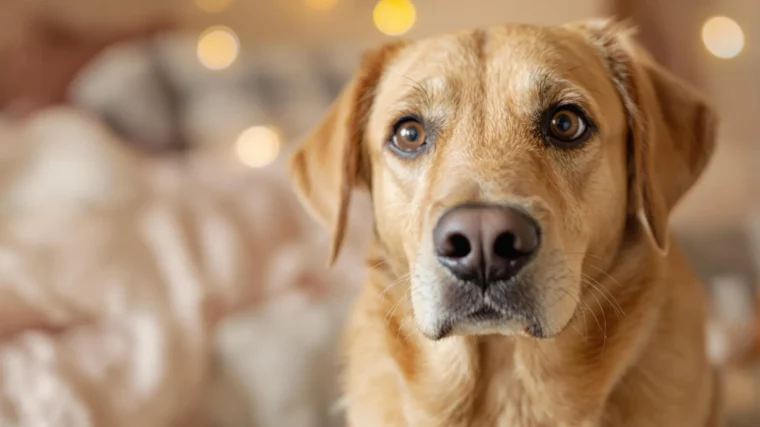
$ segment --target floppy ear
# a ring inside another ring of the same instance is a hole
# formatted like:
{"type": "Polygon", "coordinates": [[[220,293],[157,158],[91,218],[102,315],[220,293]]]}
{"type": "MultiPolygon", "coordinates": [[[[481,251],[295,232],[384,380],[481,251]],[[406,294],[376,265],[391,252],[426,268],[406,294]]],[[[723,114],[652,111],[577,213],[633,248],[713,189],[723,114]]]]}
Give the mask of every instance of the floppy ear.
{"type": "Polygon", "coordinates": [[[603,20],[588,22],[582,25],[600,49],[620,94],[629,119],[629,212],[638,218],[662,254],[667,253],[669,240],[668,221],[670,212],[701,174],[713,152],[716,138],[717,117],[713,110],[704,99],[691,88],[654,62],[655,61],[634,42],[631,29],[619,23],[603,20]]]}
{"type": "Polygon", "coordinates": [[[301,144],[290,159],[290,173],[301,201],[318,221],[332,232],[332,242],[329,258],[330,265],[336,259],[345,233],[350,196],[353,188],[359,186],[370,187],[370,166],[363,146],[365,125],[374,100],[375,90],[387,63],[402,47],[404,43],[394,43],[365,54],[359,69],[334,103],[321,123],[301,144]]]}

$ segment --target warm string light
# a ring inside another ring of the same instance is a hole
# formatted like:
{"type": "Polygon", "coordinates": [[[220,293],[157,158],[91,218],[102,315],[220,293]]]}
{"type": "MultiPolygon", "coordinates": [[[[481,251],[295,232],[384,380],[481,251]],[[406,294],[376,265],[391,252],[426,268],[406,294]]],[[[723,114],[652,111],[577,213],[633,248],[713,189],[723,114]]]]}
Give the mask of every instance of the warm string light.
{"type": "Polygon", "coordinates": [[[280,139],[277,131],[270,127],[264,126],[254,126],[243,131],[237,140],[234,148],[236,156],[241,163],[249,167],[255,168],[267,166],[275,160],[280,150],[280,139]]]}
{"type": "Polygon", "coordinates": [[[416,11],[415,7],[410,0],[380,0],[375,7],[373,13],[373,20],[378,30],[386,35],[395,36],[403,35],[411,29],[416,20],[416,11]]]}
{"type": "Polygon", "coordinates": [[[219,70],[226,69],[234,63],[238,56],[240,48],[240,44],[237,36],[233,30],[228,27],[222,26],[215,26],[204,31],[199,38],[197,48],[197,55],[200,62],[206,67],[213,70],[219,70]]]}
{"type": "Polygon", "coordinates": [[[709,52],[715,56],[723,59],[727,59],[735,57],[741,52],[744,46],[744,35],[742,29],[736,22],[729,18],[724,16],[716,16],[706,21],[702,28],[702,39],[705,46],[709,52]]]}

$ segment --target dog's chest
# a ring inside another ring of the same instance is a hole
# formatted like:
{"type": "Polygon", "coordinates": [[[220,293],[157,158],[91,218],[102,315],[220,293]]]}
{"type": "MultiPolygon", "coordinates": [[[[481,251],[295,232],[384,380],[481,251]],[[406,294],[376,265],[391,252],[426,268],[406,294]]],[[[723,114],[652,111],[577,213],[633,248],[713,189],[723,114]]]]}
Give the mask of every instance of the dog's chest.
{"type": "MultiPolygon", "coordinates": [[[[573,409],[566,406],[567,399],[561,400],[552,384],[544,383],[547,387],[535,387],[539,383],[526,372],[520,361],[511,356],[513,350],[509,344],[499,344],[498,348],[487,344],[467,353],[470,360],[466,363],[435,364],[449,368],[437,370],[435,378],[431,375],[423,379],[424,383],[419,383],[409,388],[411,405],[406,410],[407,426],[454,427],[539,427],[580,426],[577,422],[564,424],[558,420],[578,419],[572,415],[573,409]]],[[[455,357],[461,361],[465,354],[454,356],[455,352],[449,351],[446,357],[455,357]]]]}
{"type": "MultiPolygon", "coordinates": [[[[504,381],[494,381],[481,392],[475,392],[467,396],[461,396],[450,398],[448,403],[439,407],[440,412],[422,411],[407,411],[407,426],[446,427],[545,427],[578,426],[581,424],[569,423],[563,423],[559,421],[563,416],[558,414],[557,408],[552,406],[553,399],[549,397],[545,400],[536,398],[535,394],[529,391],[515,378],[500,378],[504,381]],[[445,407],[452,409],[448,412],[445,407]]],[[[440,391],[450,396],[457,392],[450,390],[445,392],[440,391]]],[[[445,402],[446,398],[442,398],[439,402],[445,402]]]]}
{"type": "Polygon", "coordinates": [[[540,392],[526,383],[513,361],[498,369],[490,370],[486,367],[483,372],[487,374],[488,378],[480,377],[481,385],[476,388],[471,406],[469,427],[488,427],[492,426],[505,427],[558,427],[557,406],[552,392],[548,390],[540,392]]]}

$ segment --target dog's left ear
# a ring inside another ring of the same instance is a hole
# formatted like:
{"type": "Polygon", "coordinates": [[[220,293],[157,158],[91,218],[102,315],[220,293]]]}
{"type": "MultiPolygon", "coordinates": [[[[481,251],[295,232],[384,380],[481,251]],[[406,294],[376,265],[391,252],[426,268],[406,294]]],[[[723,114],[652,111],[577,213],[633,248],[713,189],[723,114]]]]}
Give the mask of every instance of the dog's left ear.
{"type": "Polygon", "coordinates": [[[365,54],[359,69],[334,103],[321,123],[301,144],[290,159],[290,173],[300,199],[314,217],[332,232],[332,243],[329,258],[330,265],[337,258],[345,233],[351,193],[354,187],[369,187],[371,173],[364,149],[365,125],[374,100],[376,87],[388,62],[404,44],[400,42],[391,44],[365,54]]]}
{"type": "Polygon", "coordinates": [[[658,249],[663,254],[667,253],[669,240],[668,225],[669,214],[682,197],[693,185],[704,169],[714,149],[716,137],[717,118],[715,112],[698,93],[657,64],[633,39],[632,30],[625,25],[609,20],[594,20],[577,25],[600,50],[601,55],[618,90],[629,119],[629,212],[638,218],[658,249]]]}

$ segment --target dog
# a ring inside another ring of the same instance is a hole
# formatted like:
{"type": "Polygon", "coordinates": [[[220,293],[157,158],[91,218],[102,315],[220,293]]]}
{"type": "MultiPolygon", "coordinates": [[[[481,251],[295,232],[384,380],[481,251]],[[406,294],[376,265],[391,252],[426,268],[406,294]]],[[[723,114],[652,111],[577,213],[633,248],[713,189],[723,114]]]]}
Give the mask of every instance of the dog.
{"type": "Polygon", "coordinates": [[[668,232],[668,214],[699,177],[714,150],[717,121],[714,111],[700,95],[656,64],[635,42],[633,31],[627,24],[600,19],[555,26],[509,25],[456,33],[414,42],[398,41],[366,54],[359,69],[316,130],[305,139],[290,159],[290,172],[300,198],[314,216],[333,233],[331,261],[338,255],[347,221],[347,206],[354,188],[369,190],[373,204],[374,232],[368,255],[369,277],[351,315],[345,338],[345,391],[349,425],[356,427],[615,426],[721,426],[719,380],[707,357],[705,341],[706,300],[703,289],[668,232]]]}

